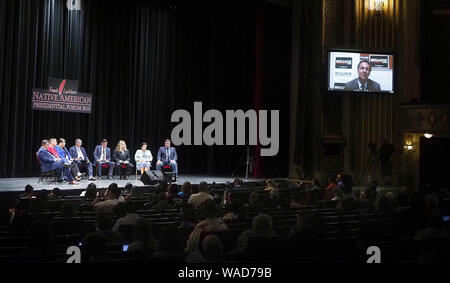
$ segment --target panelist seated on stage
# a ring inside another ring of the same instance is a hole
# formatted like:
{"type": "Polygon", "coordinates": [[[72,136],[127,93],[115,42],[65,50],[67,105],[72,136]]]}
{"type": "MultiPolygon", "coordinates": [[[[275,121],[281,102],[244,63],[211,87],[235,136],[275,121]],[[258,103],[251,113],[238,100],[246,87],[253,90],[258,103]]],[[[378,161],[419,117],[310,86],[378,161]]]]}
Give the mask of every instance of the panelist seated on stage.
{"type": "Polygon", "coordinates": [[[72,173],[72,177],[78,181],[80,180],[77,178],[76,171],[74,175],[71,166],[71,161],[65,158],[61,155],[61,157],[57,149],[57,142],[56,138],[50,138],[49,140],[49,144],[48,151],[53,155],[58,158],[60,158],[63,160],[66,167],[69,167],[69,171],[72,173]]]}
{"type": "Polygon", "coordinates": [[[165,142],[165,146],[160,148],[158,152],[157,157],[158,160],[156,164],[156,170],[161,171],[161,167],[164,166],[170,165],[172,167],[172,171],[178,176],[177,156],[176,149],[172,147],[171,146],[171,141],[167,139],[165,142]]]}
{"type": "Polygon", "coordinates": [[[121,140],[117,144],[116,148],[113,153],[113,159],[115,163],[118,168],[118,172],[120,176],[120,179],[128,179],[128,177],[131,173],[132,169],[134,168],[133,164],[130,163],[130,153],[128,149],[127,148],[125,141],[121,140]]]}
{"type": "Polygon", "coordinates": [[[73,161],[73,159],[71,155],[66,147],[66,143],[65,139],[61,138],[60,137],[58,145],[55,148],[59,156],[63,159],[66,164],[70,164],[69,168],[71,172],[73,177],[78,181],[82,180],[81,179],[81,175],[80,171],[78,167],[73,161]]]}
{"type": "Polygon", "coordinates": [[[147,149],[148,147],[147,143],[143,142],[145,143],[142,143],[140,149],[136,151],[135,155],[135,159],[136,165],[137,170],[140,170],[142,176],[144,172],[149,171],[151,167],[151,165],[153,158],[151,151],[147,149]]]}
{"type": "Polygon", "coordinates": [[[111,160],[111,151],[109,147],[107,147],[108,141],[104,138],[101,143],[101,145],[96,146],[96,147],[94,151],[94,156],[97,168],[98,176],[101,177],[102,171],[102,165],[106,164],[109,166],[108,179],[113,180],[114,161],[113,163],[111,160]]]}
{"type": "Polygon", "coordinates": [[[56,138],[51,138],[48,140],[49,144],[48,151],[53,155],[59,158],[60,157],[55,147],[57,146],[57,143],[56,138]]]}
{"type": "Polygon", "coordinates": [[[38,152],[38,156],[40,163],[41,167],[41,171],[44,173],[52,171],[58,171],[63,173],[66,178],[69,182],[69,184],[80,184],[74,180],[70,171],[68,167],[65,166],[65,161],[53,154],[50,150],[50,144],[48,140],[43,140],[41,143],[41,147],[38,152]]]}
{"type": "Polygon", "coordinates": [[[83,166],[87,169],[89,177],[89,181],[93,181],[97,179],[93,177],[93,166],[88,157],[86,151],[84,147],[82,147],[82,140],[80,139],[76,139],[75,141],[75,145],[70,148],[69,152],[73,159],[75,159],[73,161],[78,167],[80,171],[83,166]]]}

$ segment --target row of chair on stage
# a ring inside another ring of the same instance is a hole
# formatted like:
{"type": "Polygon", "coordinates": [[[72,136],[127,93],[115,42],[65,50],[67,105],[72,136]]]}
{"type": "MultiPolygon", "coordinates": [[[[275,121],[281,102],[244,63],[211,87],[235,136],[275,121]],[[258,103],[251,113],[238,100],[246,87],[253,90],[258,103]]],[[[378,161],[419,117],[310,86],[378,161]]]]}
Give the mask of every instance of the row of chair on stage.
{"type": "MultiPolygon", "coordinates": [[[[79,184],[83,176],[82,172],[87,172],[89,181],[94,181],[98,178],[105,178],[113,180],[115,175],[119,175],[121,179],[127,180],[135,168],[136,178],[139,171],[142,175],[150,170],[152,166],[153,156],[151,152],[148,148],[148,144],[144,142],[136,152],[134,158],[136,165],[132,164],[130,152],[127,148],[125,141],[120,140],[112,153],[112,155],[106,139],[102,140],[100,145],[96,146],[93,154],[95,162],[91,162],[84,147],[83,148],[81,139],[75,139],[75,145],[67,149],[65,139],[61,138],[57,141],[54,137],[48,140],[42,140],[40,149],[37,151],[36,156],[41,169],[41,176],[38,183],[51,178],[54,181],[67,181],[71,184],[79,184]],[[94,166],[95,168],[96,178],[94,175],[94,166]],[[105,175],[102,174],[107,171],[105,175]]],[[[166,140],[163,147],[160,147],[157,155],[156,170],[159,171],[163,168],[170,170],[177,176],[178,172],[178,166],[177,162],[178,158],[176,150],[171,144],[171,140],[166,140]]]]}

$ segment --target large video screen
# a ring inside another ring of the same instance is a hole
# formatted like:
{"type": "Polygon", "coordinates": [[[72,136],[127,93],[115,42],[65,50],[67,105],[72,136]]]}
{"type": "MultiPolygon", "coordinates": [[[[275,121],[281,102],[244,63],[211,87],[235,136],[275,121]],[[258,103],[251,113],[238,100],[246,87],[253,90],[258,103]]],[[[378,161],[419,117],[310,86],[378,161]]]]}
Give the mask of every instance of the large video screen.
{"type": "Polygon", "coordinates": [[[394,55],[390,54],[381,54],[339,51],[329,51],[328,78],[328,91],[336,91],[362,93],[394,93],[394,55]]]}

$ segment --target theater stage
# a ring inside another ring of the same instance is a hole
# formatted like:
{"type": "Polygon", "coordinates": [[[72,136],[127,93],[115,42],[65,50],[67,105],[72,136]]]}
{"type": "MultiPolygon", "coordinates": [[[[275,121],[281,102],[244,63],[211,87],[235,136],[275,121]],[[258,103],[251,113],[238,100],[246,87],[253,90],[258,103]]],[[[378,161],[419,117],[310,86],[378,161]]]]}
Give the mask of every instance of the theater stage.
{"type": "MultiPolygon", "coordinates": [[[[85,189],[90,182],[96,183],[97,188],[106,188],[113,182],[117,183],[119,187],[123,187],[128,183],[139,186],[145,185],[140,180],[140,175],[136,181],[135,176],[130,176],[130,180],[104,180],[88,181],[84,179],[81,181],[79,185],[70,185],[67,183],[57,183],[43,182],[38,185],[38,177],[30,178],[0,178],[0,193],[9,192],[22,192],[27,184],[29,184],[33,186],[35,190],[51,190],[56,187],[60,188],[62,190],[78,190],[85,189]]],[[[220,183],[233,182],[235,178],[233,177],[215,177],[203,175],[179,175],[176,184],[182,184],[187,181],[191,182],[193,184],[198,184],[203,181],[210,183],[214,182],[220,184],[220,183]]],[[[262,181],[262,179],[250,179],[241,178],[246,182],[262,181]]]]}

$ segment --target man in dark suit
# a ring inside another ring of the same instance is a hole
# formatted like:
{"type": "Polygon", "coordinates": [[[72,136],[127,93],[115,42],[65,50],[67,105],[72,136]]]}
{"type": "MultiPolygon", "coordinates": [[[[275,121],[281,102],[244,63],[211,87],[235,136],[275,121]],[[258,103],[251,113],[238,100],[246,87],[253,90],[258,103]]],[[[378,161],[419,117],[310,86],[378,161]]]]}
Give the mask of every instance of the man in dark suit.
{"type": "Polygon", "coordinates": [[[172,167],[173,172],[177,175],[178,175],[177,157],[176,149],[172,147],[171,146],[171,141],[167,139],[165,142],[165,146],[164,147],[160,147],[157,156],[156,170],[160,171],[162,166],[169,165],[172,167]]]}
{"type": "Polygon", "coordinates": [[[98,176],[101,177],[102,169],[102,165],[106,164],[109,165],[108,179],[113,180],[113,172],[115,164],[111,160],[111,151],[109,147],[107,147],[108,140],[104,139],[103,138],[101,145],[96,146],[95,150],[94,151],[94,156],[97,168],[98,176]]]}
{"type": "Polygon", "coordinates": [[[52,153],[49,150],[50,145],[48,140],[43,140],[41,143],[41,147],[38,151],[37,156],[38,156],[42,172],[49,172],[55,170],[63,173],[66,178],[69,182],[69,184],[73,184],[75,185],[80,183],[74,181],[73,177],[68,167],[65,166],[64,160],[56,156],[52,153]]]}
{"type": "Polygon", "coordinates": [[[71,147],[69,151],[70,155],[74,158],[73,162],[77,165],[80,171],[82,171],[81,170],[83,166],[87,169],[89,177],[89,181],[93,181],[96,180],[93,176],[93,166],[88,157],[86,151],[84,147],[82,147],[82,140],[80,139],[76,139],[75,141],[75,145],[71,147]]]}
{"type": "Polygon", "coordinates": [[[381,85],[376,82],[369,79],[370,74],[372,69],[371,63],[370,62],[366,60],[362,60],[358,65],[358,78],[351,81],[345,84],[345,90],[348,91],[374,92],[381,92],[381,87],[379,86],[381,85]]]}
{"type": "Polygon", "coordinates": [[[78,166],[73,162],[73,159],[69,152],[69,151],[66,147],[66,142],[64,138],[60,138],[57,146],[55,146],[55,149],[59,156],[59,157],[63,159],[65,163],[70,165],[69,168],[73,176],[77,181],[81,181],[81,173],[78,166]]]}

